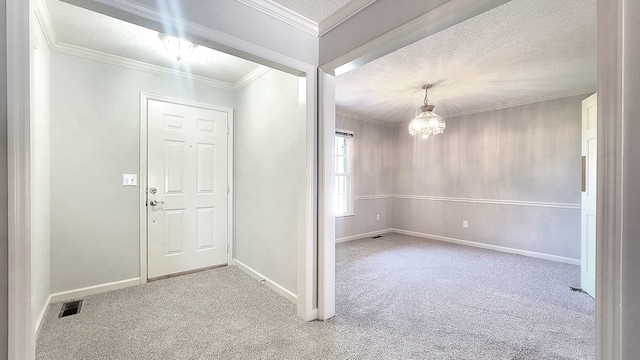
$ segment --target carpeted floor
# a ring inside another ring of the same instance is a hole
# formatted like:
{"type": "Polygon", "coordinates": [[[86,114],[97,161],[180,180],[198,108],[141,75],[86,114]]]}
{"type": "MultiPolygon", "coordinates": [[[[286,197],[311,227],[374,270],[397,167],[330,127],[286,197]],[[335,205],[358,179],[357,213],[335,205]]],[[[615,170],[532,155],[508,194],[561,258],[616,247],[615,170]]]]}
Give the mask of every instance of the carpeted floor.
{"type": "Polygon", "coordinates": [[[413,359],[489,359],[493,360],[594,359],[594,301],[588,295],[570,290],[570,286],[579,286],[580,267],[520,256],[426,240],[397,234],[388,234],[378,239],[363,239],[337,245],[336,274],[337,316],[330,321],[306,323],[296,318],[294,305],[255,281],[235,267],[222,268],[87,297],[79,314],[59,319],[60,304],[51,304],[43,322],[37,345],[37,359],[413,359]]]}

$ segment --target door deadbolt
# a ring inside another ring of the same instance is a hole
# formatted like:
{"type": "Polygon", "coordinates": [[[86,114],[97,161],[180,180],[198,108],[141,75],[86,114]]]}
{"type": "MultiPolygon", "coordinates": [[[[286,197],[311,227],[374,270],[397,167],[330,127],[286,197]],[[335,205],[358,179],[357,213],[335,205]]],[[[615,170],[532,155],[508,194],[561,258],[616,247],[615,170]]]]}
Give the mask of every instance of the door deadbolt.
{"type": "Polygon", "coordinates": [[[149,193],[154,194],[158,193],[157,192],[157,188],[155,187],[153,187],[149,189],[149,193]]]}

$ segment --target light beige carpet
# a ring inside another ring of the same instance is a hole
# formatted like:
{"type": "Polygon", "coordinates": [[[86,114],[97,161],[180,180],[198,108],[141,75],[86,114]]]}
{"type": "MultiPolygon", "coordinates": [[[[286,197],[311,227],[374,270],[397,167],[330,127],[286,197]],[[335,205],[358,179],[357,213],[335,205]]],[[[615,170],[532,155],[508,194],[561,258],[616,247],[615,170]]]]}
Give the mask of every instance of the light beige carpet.
{"type": "Polygon", "coordinates": [[[337,317],[329,321],[305,323],[296,318],[294,305],[250,278],[233,266],[156,282],[85,298],[80,314],[58,319],[60,304],[50,306],[40,332],[37,345],[38,359],[394,359],[488,359],[493,360],[594,359],[594,301],[588,295],[570,291],[570,286],[579,286],[579,267],[515,255],[454,245],[395,234],[388,234],[378,239],[363,239],[337,245],[337,317]]]}

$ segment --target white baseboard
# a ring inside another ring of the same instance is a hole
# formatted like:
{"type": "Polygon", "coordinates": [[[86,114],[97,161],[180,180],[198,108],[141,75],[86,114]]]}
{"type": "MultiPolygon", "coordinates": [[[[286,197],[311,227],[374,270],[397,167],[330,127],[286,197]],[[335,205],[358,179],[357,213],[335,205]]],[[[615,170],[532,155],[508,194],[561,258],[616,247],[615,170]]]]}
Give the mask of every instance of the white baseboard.
{"type": "Polygon", "coordinates": [[[361,234],[354,235],[346,237],[338,238],[335,241],[335,243],[341,243],[359,239],[369,237],[380,235],[391,232],[392,232],[396,231],[393,229],[382,229],[384,230],[380,230],[361,234]]]}
{"type": "Polygon", "coordinates": [[[40,312],[35,325],[35,329],[36,339],[39,332],[42,322],[50,304],[51,304],[52,300],[52,295],[50,294],[44,304],[40,312]]]}
{"type": "Polygon", "coordinates": [[[297,299],[297,295],[288,290],[255,270],[238,260],[234,258],[233,264],[253,278],[259,281],[264,281],[266,285],[277,293],[283,296],[296,305],[297,299]]]}
{"type": "Polygon", "coordinates": [[[87,296],[115,290],[142,284],[140,278],[133,278],[130,279],[114,282],[77,289],[51,294],[49,303],[53,303],[75,299],[87,296]]]}
{"type": "Polygon", "coordinates": [[[398,229],[391,229],[388,231],[422,238],[452,243],[475,247],[494,250],[502,252],[517,254],[532,257],[553,261],[574,265],[580,265],[581,263],[580,259],[571,258],[536,252],[494,245],[459,239],[417,232],[398,229]]]}

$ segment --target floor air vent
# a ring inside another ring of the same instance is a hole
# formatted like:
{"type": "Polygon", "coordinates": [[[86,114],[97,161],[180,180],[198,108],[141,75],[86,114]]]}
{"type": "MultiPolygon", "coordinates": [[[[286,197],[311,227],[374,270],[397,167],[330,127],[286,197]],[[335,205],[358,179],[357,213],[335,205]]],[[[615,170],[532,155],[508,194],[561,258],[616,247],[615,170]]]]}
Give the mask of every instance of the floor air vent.
{"type": "Polygon", "coordinates": [[[376,236],[372,236],[371,239],[377,239],[382,237],[382,235],[378,235],[376,236]]]}
{"type": "Polygon", "coordinates": [[[79,313],[82,305],[83,300],[77,300],[79,301],[68,302],[63,304],[60,312],[58,317],[60,318],[72,315],[79,313]]]}

